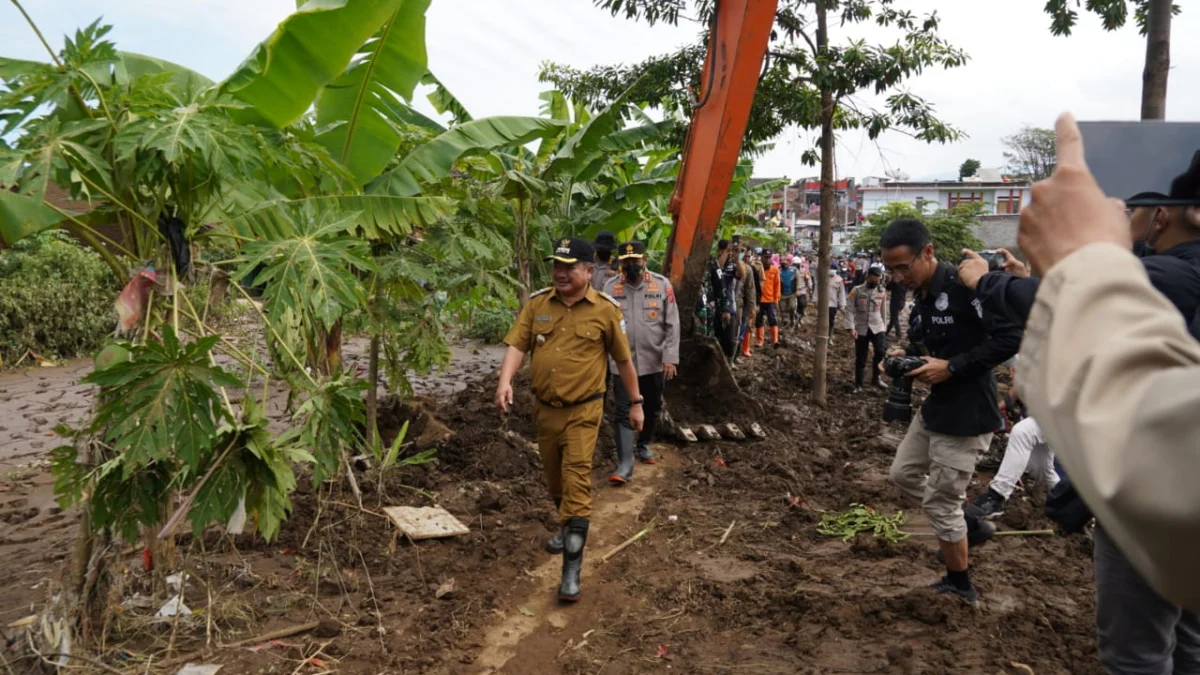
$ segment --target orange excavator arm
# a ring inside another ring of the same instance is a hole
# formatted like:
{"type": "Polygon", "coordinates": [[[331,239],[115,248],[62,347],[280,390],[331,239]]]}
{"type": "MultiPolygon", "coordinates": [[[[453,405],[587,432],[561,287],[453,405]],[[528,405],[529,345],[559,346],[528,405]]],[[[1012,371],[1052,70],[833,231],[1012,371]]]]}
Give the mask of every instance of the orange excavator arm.
{"type": "Polygon", "coordinates": [[[679,299],[684,336],[691,334],[695,307],[700,296],[702,280],[741,150],[746,127],[774,20],[778,0],[717,0],[715,10],[714,25],[701,78],[699,98],[687,135],[676,185],[670,204],[674,225],[668,244],[665,269],[679,299]]]}

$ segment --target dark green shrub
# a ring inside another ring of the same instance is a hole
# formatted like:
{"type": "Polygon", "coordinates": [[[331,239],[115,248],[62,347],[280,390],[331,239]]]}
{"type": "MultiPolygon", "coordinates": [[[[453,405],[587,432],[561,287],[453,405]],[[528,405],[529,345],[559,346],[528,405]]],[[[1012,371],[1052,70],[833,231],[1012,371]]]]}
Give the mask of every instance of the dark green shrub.
{"type": "Polygon", "coordinates": [[[515,310],[498,303],[489,303],[473,309],[470,316],[470,321],[466,334],[467,338],[480,340],[489,344],[497,344],[502,342],[516,316],[515,310]]]}
{"type": "Polygon", "coordinates": [[[121,285],[96,252],[77,243],[63,231],[44,232],[17,242],[11,249],[0,250],[0,352],[5,364],[13,364],[31,349],[48,358],[65,358],[85,355],[96,351],[103,341],[116,327],[115,301],[121,285]]]}

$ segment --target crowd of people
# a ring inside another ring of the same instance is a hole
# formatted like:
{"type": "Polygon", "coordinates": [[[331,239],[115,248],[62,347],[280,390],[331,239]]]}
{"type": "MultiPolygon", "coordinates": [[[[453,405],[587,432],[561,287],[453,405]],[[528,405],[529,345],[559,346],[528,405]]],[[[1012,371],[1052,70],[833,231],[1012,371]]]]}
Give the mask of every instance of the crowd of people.
{"type": "MultiPolygon", "coordinates": [[[[1200,418],[1200,218],[1200,156],[1162,192],[1134,194],[1119,206],[1102,194],[1083,160],[1082,141],[1072,118],[1064,116],[1058,124],[1058,165],[1051,178],[1035,185],[1032,203],[1022,211],[1020,242],[1031,268],[1003,249],[1001,270],[971,250],[938,252],[921,220],[898,219],[880,236],[878,261],[865,256],[836,261],[821,275],[806,256],[744,246],[738,237],[719,241],[706,272],[698,314],[700,330],[718,341],[732,364],[779,340],[780,327],[799,326],[818,283],[828,283],[830,339],[840,313],[855,344],[855,389],[860,391],[869,368],[872,386],[883,387],[882,372],[919,381],[929,388],[895,453],[889,475],[902,497],[918,503],[932,526],[944,572],[931,589],[976,605],[980,599],[970,574],[971,550],[995,535],[990,521],[1002,513],[1024,475],[1049,489],[1045,513],[1066,531],[1092,531],[1097,598],[1096,621],[1100,661],[1110,673],[1200,673],[1200,588],[1194,569],[1200,554],[1200,492],[1200,418]],[[1003,461],[983,494],[966,499],[977,462],[998,432],[1009,435],[1003,461]],[[1002,399],[994,371],[1007,363],[1014,382],[1002,399]]],[[[538,437],[546,478],[564,527],[546,545],[563,556],[562,601],[577,601],[592,497],[590,471],[607,391],[615,390],[617,465],[609,481],[616,486],[632,480],[635,461],[654,462],[649,445],[666,381],[676,375],[680,340],[679,309],[669,279],[646,269],[645,245],[637,240],[617,245],[608,232],[593,241],[559,239],[552,253],[554,286],[535,293],[508,334],[495,403],[504,411],[512,402],[512,377],[531,351],[538,437]]]]}

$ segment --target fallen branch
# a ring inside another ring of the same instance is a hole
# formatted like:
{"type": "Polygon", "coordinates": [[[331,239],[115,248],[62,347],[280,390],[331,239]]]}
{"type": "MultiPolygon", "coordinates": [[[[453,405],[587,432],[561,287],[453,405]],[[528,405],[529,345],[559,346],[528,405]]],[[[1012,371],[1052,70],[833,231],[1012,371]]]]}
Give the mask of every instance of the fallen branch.
{"type": "MultiPolygon", "coordinates": [[[[265,633],[261,635],[221,645],[217,649],[230,649],[242,647],[247,645],[267,642],[288,637],[315,629],[321,624],[318,620],[265,633]]],[[[203,649],[159,662],[153,667],[162,668],[169,668],[187,663],[202,657],[207,650],[203,649]]]]}
{"type": "Polygon", "coordinates": [[[717,545],[719,547],[723,545],[726,541],[730,535],[737,521],[733,520],[730,524],[724,533],[717,545]]]}
{"type": "Polygon", "coordinates": [[[604,563],[617,554],[649,533],[654,527],[657,520],[656,515],[646,527],[639,532],[615,547],[602,557],[599,562],[604,563]]]}

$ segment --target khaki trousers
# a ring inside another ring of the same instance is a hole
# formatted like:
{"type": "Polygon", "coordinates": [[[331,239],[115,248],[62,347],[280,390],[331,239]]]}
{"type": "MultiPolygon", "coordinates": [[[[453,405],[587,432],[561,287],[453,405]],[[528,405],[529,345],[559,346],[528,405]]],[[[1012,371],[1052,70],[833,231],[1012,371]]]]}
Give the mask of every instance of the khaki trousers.
{"type": "Polygon", "coordinates": [[[561,500],[559,515],[562,523],[573,517],[590,518],[592,509],[591,476],[593,457],[603,412],[603,398],[576,406],[557,408],[539,403],[536,415],[538,445],[547,486],[552,497],[561,500]]]}
{"type": "Polygon", "coordinates": [[[890,470],[890,478],[908,498],[921,503],[922,509],[930,521],[935,534],[939,540],[955,543],[967,536],[967,528],[962,509],[966,496],[966,492],[979,455],[989,447],[992,437],[991,433],[974,436],[953,436],[929,431],[925,427],[922,415],[918,412],[912,421],[905,437],[899,445],[890,470]]]}

